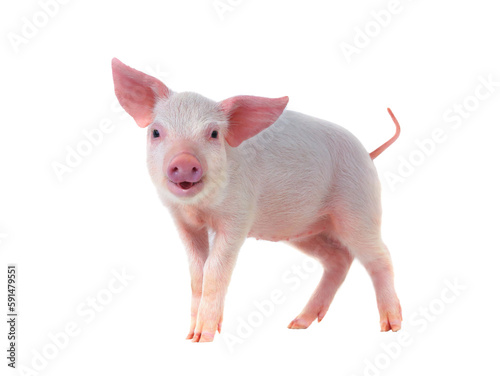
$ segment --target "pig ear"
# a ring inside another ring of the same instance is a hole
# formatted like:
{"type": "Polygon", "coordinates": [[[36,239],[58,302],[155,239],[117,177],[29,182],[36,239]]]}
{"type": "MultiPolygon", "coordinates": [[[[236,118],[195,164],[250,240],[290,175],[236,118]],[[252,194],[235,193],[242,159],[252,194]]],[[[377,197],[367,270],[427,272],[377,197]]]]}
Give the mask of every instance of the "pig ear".
{"type": "Polygon", "coordinates": [[[156,101],[161,98],[167,98],[169,94],[169,90],[162,82],[155,78],[132,68],[124,64],[116,58],[112,59],[112,68],[115,91],[115,93],[121,106],[130,114],[141,128],[148,126],[154,119],[153,111],[156,101]]]}
{"type": "Polygon", "coordinates": [[[252,96],[237,96],[225,100],[219,103],[219,106],[222,110],[227,115],[229,123],[229,128],[226,136],[226,140],[230,146],[236,147],[246,140],[254,136],[274,123],[280,116],[284,110],[288,102],[289,98],[285,97],[275,99],[252,96]]]}

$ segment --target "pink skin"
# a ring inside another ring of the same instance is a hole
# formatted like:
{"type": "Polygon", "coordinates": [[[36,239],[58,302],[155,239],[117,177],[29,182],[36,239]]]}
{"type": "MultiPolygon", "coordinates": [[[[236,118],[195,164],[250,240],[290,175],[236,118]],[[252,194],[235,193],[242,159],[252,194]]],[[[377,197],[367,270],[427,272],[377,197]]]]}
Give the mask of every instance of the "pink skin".
{"type": "Polygon", "coordinates": [[[162,82],[155,78],[138,71],[125,65],[115,58],[112,62],[113,73],[115,78],[120,78],[114,80],[115,86],[115,92],[119,101],[122,106],[135,120],[139,127],[143,128],[148,126],[153,120],[153,110],[156,102],[156,98],[161,97],[167,97],[169,93],[167,88],[162,82]]]}
{"type": "Polygon", "coordinates": [[[305,329],[316,319],[320,322],[325,315],[338,289],[343,282],[352,263],[353,258],[349,251],[336,240],[330,237],[327,232],[323,232],[305,239],[291,242],[291,244],[303,252],[318,259],[324,267],[324,273],[319,284],[303,311],[289,324],[288,328],[293,329],[305,329]]]}
{"type": "Polygon", "coordinates": [[[194,331],[193,342],[209,342],[213,340],[216,331],[220,329],[222,324],[224,300],[231,275],[227,270],[233,270],[236,260],[237,252],[233,252],[241,246],[244,241],[228,241],[221,236],[216,235],[214,247],[204,266],[203,273],[203,291],[196,322],[196,326],[194,331]],[[227,247],[234,247],[232,253],[227,247]]]}
{"type": "Polygon", "coordinates": [[[380,236],[381,210],[378,178],[372,160],[397,139],[400,124],[389,110],[396,125],[396,135],[369,155],[354,136],[337,125],[285,109],[288,97],[274,99],[240,95],[217,103],[194,93],[174,93],[158,80],[113,59],[113,76],[117,98],[122,106],[135,120],[140,127],[148,127],[148,168],[161,200],[171,212],[188,255],[192,292],[190,329],[187,338],[195,342],[211,342],[221,329],[225,296],[240,247],[248,236],[273,241],[286,241],[306,254],[319,260],[325,270],[321,281],[304,309],[288,326],[293,329],[307,328],[314,321],[323,319],[336,293],[346,276],[354,257],[358,258],[370,275],[375,289],[382,331],[399,330],[402,322],[401,308],[395,291],[392,265],[389,253],[380,236]],[[214,232],[213,246],[209,246],[208,229],[214,232]]]}
{"type": "Polygon", "coordinates": [[[232,122],[236,125],[245,124],[245,127],[239,126],[230,127],[226,136],[226,140],[230,146],[235,147],[239,146],[242,142],[256,135],[271,124],[262,121],[262,116],[268,116],[276,120],[282,113],[288,102],[288,97],[272,99],[248,96],[237,96],[225,100],[221,102],[221,107],[225,113],[229,115],[232,122]]]}
{"type": "Polygon", "coordinates": [[[187,152],[183,152],[173,157],[167,166],[165,175],[168,177],[168,189],[174,194],[180,197],[190,197],[195,195],[203,189],[203,181],[202,183],[203,170],[200,161],[192,154],[187,152]]]}
{"type": "Polygon", "coordinates": [[[181,222],[177,222],[179,233],[186,246],[189,261],[191,278],[192,299],[191,308],[191,321],[190,328],[187,339],[193,339],[196,326],[199,305],[202,297],[203,277],[203,268],[208,256],[208,249],[209,245],[208,238],[208,232],[204,229],[199,229],[185,224],[181,222]]]}

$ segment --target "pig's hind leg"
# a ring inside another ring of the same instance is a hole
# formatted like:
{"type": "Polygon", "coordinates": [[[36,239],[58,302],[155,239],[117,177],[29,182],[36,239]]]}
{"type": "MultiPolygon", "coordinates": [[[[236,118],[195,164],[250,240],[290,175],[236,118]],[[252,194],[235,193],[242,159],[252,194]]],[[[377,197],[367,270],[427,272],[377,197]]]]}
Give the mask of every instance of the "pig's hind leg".
{"type": "Polygon", "coordinates": [[[380,316],[380,323],[381,331],[398,331],[401,327],[402,316],[400,304],[394,286],[394,276],[391,258],[387,248],[381,239],[380,232],[380,212],[377,210],[368,210],[363,212],[356,208],[356,210],[342,210],[341,215],[333,216],[333,222],[336,234],[352,255],[360,261],[368,272],[372,280],[376,294],[378,308],[380,316]]]}
{"type": "Polygon", "coordinates": [[[293,329],[305,329],[316,319],[320,322],[325,315],[338,289],[343,282],[351,265],[353,258],[346,248],[333,238],[324,233],[320,233],[306,238],[289,242],[289,243],[303,252],[319,260],[323,267],[324,271],[321,280],[307,304],[300,314],[289,324],[288,328],[293,329]]]}

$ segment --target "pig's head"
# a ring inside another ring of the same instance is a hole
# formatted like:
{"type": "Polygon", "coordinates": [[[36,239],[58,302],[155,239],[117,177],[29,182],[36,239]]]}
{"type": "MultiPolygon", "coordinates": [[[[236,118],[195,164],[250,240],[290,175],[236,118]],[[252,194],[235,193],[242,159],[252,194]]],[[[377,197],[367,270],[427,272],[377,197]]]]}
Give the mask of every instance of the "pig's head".
{"type": "Polygon", "coordinates": [[[250,96],[237,96],[218,102],[213,101],[195,93],[175,93],[157,79],[127,66],[115,58],[112,63],[115,92],[120,104],[134,119],[140,128],[147,128],[148,167],[151,177],[160,194],[170,201],[182,204],[208,204],[217,198],[227,184],[229,175],[229,155],[244,141],[254,136],[274,123],[283,112],[288,102],[288,97],[274,99],[250,96]]]}

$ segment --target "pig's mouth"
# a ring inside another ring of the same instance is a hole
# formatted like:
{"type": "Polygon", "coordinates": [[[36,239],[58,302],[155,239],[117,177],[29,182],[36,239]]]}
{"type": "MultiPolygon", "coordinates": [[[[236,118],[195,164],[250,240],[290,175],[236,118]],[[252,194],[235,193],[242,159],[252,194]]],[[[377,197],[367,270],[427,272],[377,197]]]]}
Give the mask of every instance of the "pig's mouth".
{"type": "Polygon", "coordinates": [[[179,197],[191,197],[195,195],[201,191],[203,186],[203,179],[198,180],[200,181],[194,182],[185,181],[179,182],[174,182],[168,179],[167,184],[168,189],[174,194],[179,197]]]}
{"type": "Polygon", "coordinates": [[[195,185],[199,183],[201,180],[197,182],[191,182],[183,181],[185,182],[176,183],[178,186],[184,190],[187,190],[191,188],[195,185]]]}

